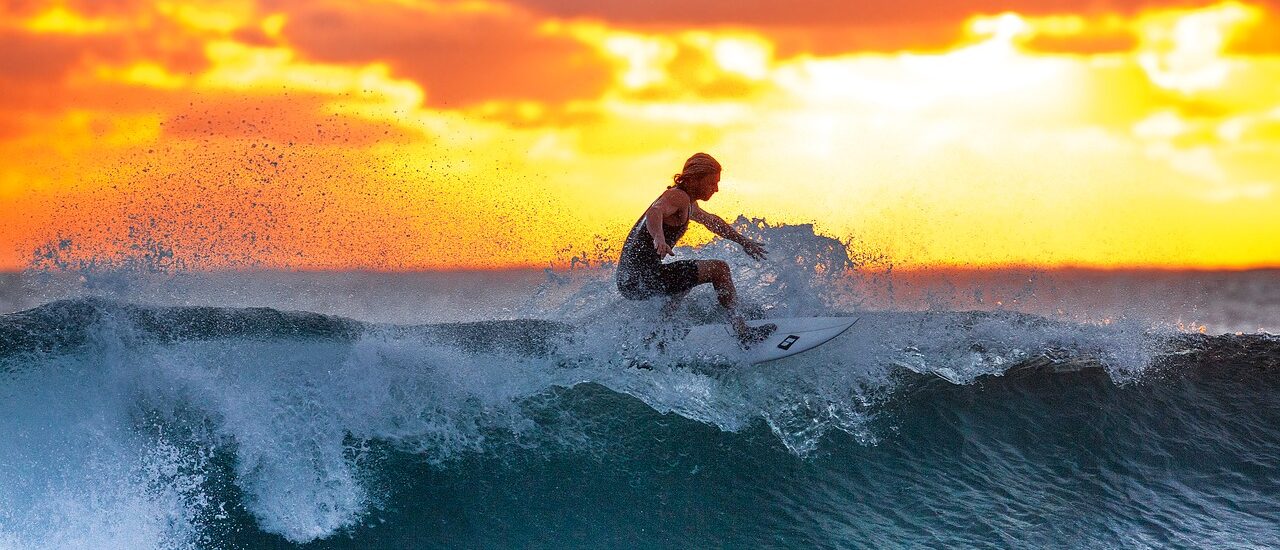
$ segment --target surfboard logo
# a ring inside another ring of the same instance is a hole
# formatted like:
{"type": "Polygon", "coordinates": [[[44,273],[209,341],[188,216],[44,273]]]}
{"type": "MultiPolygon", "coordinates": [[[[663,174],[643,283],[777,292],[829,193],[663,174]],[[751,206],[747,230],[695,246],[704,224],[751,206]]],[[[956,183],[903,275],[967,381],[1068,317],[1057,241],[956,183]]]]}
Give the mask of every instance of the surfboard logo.
{"type": "Polygon", "coordinates": [[[780,349],[787,350],[799,339],[799,335],[788,335],[777,347],[780,349]]]}

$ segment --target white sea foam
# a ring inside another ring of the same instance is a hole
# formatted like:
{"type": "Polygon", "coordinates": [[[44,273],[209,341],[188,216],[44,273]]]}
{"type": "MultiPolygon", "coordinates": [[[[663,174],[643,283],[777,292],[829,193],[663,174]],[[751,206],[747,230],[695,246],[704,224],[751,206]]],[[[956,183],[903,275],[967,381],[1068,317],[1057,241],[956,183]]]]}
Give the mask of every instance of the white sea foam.
{"type": "MultiPolygon", "coordinates": [[[[224,517],[226,495],[211,494],[217,453],[232,457],[232,482],[243,495],[243,505],[261,529],[300,543],[330,536],[363,521],[380,499],[362,460],[365,443],[376,440],[419,455],[443,468],[455,457],[511,445],[590,445],[572,428],[548,426],[528,404],[559,389],[589,382],[638,399],[659,413],[672,413],[732,432],[763,421],[794,454],[811,453],[834,430],[869,444],[883,436],[870,429],[879,403],[892,396],[905,370],[964,384],[1040,357],[1100,365],[1120,382],[1134,378],[1151,362],[1151,341],[1142,322],[1070,323],[1009,312],[915,312],[867,311],[856,292],[859,275],[844,243],[813,234],[809,226],[772,227],[758,222],[743,229],[769,243],[772,261],[756,265],[722,240],[680,255],[730,259],[748,312],[757,316],[861,315],[857,329],[807,354],[755,368],[709,363],[691,343],[671,341],[663,352],[646,336],[662,323],[659,302],[628,302],[618,296],[609,270],[580,270],[551,277],[536,289],[505,290],[525,297],[507,313],[563,323],[569,335],[548,356],[502,345],[472,352],[440,333],[396,326],[368,326],[353,339],[337,336],[289,337],[237,336],[171,341],[142,332],[107,302],[84,347],[33,355],[0,372],[0,477],[0,544],[17,547],[172,547],[200,544],[206,526],[224,517]]],[[[709,288],[690,294],[679,314],[692,322],[719,322],[723,315],[709,288]]],[[[464,318],[477,312],[433,312],[436,317],[464,318]]]]}

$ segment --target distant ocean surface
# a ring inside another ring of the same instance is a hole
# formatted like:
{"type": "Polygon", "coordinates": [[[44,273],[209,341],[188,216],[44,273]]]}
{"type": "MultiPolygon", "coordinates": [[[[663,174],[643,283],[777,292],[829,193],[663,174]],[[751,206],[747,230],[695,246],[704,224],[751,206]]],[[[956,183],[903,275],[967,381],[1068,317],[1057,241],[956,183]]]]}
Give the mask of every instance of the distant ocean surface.
{"type": "MultiPolygon", "coordinates": [[[[757,266],[716,242],[681,255],[732,259],[751,316],[860,316],[854,329],[821,348],[778,362],[748,367],[729,357],[703,355],[689,342],[658,348],[645,338],[659,323],[659,303],[621,301],[608,266],[561,272],[422,273],[31,273],[0,275],[0,548],[1280,548],[1280,272],[1003,271],[863,273],[812,237],[770,234],[774,262],[757,266]],[[653,369],[630,368],[640,358],[653,369]]],[[[709,289],[692,293],[679,316],[697,323],[721,320],[709,289]]]]}

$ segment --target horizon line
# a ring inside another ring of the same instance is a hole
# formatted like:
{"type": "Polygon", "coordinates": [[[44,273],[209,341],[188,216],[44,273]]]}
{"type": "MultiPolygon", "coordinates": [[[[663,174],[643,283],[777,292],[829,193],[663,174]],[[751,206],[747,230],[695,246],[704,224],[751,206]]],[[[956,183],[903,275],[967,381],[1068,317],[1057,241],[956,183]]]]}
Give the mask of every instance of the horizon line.
{"type": "MultiPolygon", "coordinates": [[[[1100,272],[1237,273],[1267,271],[1280,271],[1280,264],[1264,264],[1240,266],[1114,265],[1069,264],[1065,265],[1005,264],[971,266],[945,265],[929,266],[855,267],[856,271],[868,273],[900,273],[909,274],[935,272],[1008,272],[1025,271],[1048,272],[1100,272]]],[[[348,268],[334,268],[318,267],[300,268],[278,267],[188,269],[169,271],[147,272],[155,275],[266,273],[329,274],[352,273],[383,274],[450,274],[516,272],[556,272],[595,271],[605,269],[597,266],[541,265],[514,264],[505,266],[495,266],[391,269],[362,267],[348,268]]],[[[39,270],[0,268],[0,274],[7,275],[40,274],[78,274],[84,272],[77,270],[39,270]]],[[[109,273],[114,271],[105,268],[99,272],[109,273]]]]}

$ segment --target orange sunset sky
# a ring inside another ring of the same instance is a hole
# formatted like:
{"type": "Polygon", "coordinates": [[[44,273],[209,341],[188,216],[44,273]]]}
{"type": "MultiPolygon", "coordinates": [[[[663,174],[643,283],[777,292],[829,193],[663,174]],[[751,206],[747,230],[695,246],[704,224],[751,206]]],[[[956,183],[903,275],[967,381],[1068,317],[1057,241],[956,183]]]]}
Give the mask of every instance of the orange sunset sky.
{"type": "Polygon", "coordinates": [[[617,249],[625,231],[693,151],[709,151],[726,166],[720,193],[704,207],[731,220],[739,214],[785,224],[811,223],[823,234],[852,241],[905,267],[1000,265],[1235,268],[1280,265],[1280,3],[1105,0],[1075,3],[1048,0],[762,1],[484,0],[31,1],[4,0],[0,13],[0,269],[133,262],[186,268],[411,269],[539,266],[586,251],[617,249]]]}

